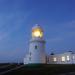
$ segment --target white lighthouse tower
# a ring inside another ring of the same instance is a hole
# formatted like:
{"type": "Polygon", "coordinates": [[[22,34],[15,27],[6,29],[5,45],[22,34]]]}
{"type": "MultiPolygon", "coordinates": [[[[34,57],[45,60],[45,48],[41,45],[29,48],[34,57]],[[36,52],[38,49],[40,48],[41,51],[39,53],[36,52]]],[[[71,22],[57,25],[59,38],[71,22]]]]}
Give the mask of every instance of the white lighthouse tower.
{"type": "Polygon", "coordinates": [[[46,63],[46,59],[45,50],[45,41],[43,37],[43,33],[44,33],[42,28],[37,24],[32,28],[32,37],[29,44],[29,52],[28,53],[24,59],[24,64],[37,64],[46,63]]]}

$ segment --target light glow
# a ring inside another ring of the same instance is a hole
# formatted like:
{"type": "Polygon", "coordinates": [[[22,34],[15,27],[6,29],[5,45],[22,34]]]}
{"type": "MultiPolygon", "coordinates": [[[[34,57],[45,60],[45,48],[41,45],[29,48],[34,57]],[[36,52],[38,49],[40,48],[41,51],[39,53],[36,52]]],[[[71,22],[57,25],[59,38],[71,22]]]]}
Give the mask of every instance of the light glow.
{"type": "Polygon", "coordinates": [[[68,55],[67,58],[68,62],[70,59],[70,57],[68,55]]]}
{"type": "Polygon", "coordinates": [[[40,36],[40,32],[39,31],[35,31],[34,34],[37,38],[38,37],[40,36]]]}
{"type": "Polygon", "coordinates": [[[43,32],[42,31],[38,29],[39,30],[35,29],[32,33],[32,37],[42,37],[43,36],[43,32]]]}
{"type": "Polygon", "coordinates": [[[62,57],[62,61],[65,61],[65,57],[63,55],[62,57]]]}
{"type": "Polygon", "coordinates": [[[57,61],[57,59],[55,58],[53,58],[53,61],[57,61]]]}

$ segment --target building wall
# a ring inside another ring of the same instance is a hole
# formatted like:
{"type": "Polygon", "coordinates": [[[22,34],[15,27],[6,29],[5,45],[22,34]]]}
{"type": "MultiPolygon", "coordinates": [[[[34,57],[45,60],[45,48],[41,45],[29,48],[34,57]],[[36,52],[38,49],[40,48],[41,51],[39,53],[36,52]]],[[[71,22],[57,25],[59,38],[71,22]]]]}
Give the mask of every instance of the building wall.
{"type": "Polygon", "coordinates": [[[49,55],[48,58],[49,61],[48,64],[75,64],[75,54],[71,52],[67,52],[65,53],[59,54],[49,55]]]}

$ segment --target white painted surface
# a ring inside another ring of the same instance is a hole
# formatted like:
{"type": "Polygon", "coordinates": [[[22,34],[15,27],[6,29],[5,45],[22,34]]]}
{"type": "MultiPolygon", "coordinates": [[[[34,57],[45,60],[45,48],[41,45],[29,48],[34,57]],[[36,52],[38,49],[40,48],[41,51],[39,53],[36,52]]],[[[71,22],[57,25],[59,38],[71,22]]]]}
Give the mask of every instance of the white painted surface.
{"type": "Polygon", "coordinates": [[[47,63],[52,64],[75,64],[75,54],[74,54],[71,52],[64,52],[66,53],[59,54],[49,55],[49,62],[47,63]],[[65,57],[65,61],[62,61],[62,57],[65,57]],[[54,58],[58,59],[56,60],[58,61],[53,61],[54,58]],[[69,60],[67,60],[67,56],[69,56],[69,60]]]}
{"type": "MultiPolygon", "coordinates": [[[[29,52],[24,59],[24,64],[35,63],[46,63],[46,59],[45,50],[45,42],[43,38],[43,36],[41,37],[32,37],[29,44],[29,52]],[[34,47],[37,46],[37,48],[34,47]]],[[[34,26],[36,27],[32,27],[34,28],[38,28],[38,26],[34,26]]],[[[41,28],[40,25],[39,28],[41,28]]]]}

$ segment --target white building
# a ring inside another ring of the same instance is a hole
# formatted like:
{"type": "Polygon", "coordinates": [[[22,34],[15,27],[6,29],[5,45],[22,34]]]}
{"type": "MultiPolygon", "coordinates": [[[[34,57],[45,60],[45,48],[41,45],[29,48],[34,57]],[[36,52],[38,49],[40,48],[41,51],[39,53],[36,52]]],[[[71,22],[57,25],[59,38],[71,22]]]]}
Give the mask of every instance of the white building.
{"type": "Polygon", "coordinates": [[[40,26],[36,24],[32,29],[32,37],[30,41],[29,48],[29,52],[24,59],[24,64],[35,63],[46,63],[45,49],[45,41],[43,37],[43,30],[40,26]]]}
{"type": "Polygon", "coordinates": [[[74,53],[71,51],[65,53],[59,54],[53,54],[53,53],[50,55],[46,55],[45,50],[45,41],[43,37],[44,32],[43,31],[43,30],[40,26],[36,24],[32,29],[32,35],[29,45],[29,51],[27,55],[25,56],[24,60],[24,64],[29,64],[33,63],[34,64],[39,63],[44,64],[42,63],[51,64],[75,64],[75,53],[74,53]]]}
{"type": "Polygon", "coordinates": [[[75,64],[75,53],[71,52],[73,51],[68,51],[70,52],[66,52],[61,54],[52,54],[48,56],[48,61],[49,59],[48,64],[75,64]]]}

